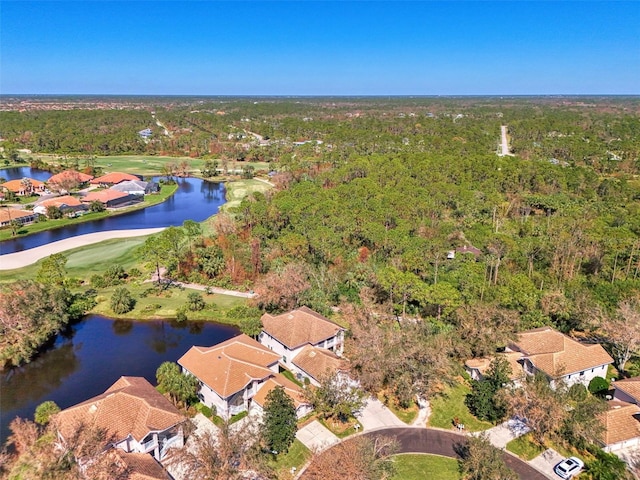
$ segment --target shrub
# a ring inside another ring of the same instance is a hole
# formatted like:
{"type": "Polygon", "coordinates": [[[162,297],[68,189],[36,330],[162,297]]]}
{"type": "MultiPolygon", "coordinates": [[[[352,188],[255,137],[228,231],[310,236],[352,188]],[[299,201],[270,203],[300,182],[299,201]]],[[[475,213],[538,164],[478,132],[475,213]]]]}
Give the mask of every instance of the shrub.
{"type": "Polygon", "coordinates": [[[183,309],[179,309],[177,312],[176,317],[176,321],[181,323],[186,321],[189,319],[188,318],[185,311],[183,309]]]}
{"type": "Polygon", "coordinates": [[[592,394],[596,394],[601,393],[608,391],[609,387],[609,382],[605,378],[597,376],[592,379],[589,384],[588,389],[592,394]]]}
{"type": "Polygon", "coordinates": [[[117,314],[123,314],[133,310],[136,302],[127,288],[123,287],[118,287],[114,292],[111,298],[110,305],[113,312],[117,314]]]}
{"type": "Polygon", "coordinates": [[[205,303],[203,299],[201,294],[196,292],[192,292],[188,294],[187,301],[187,306],[189,310],[194,311],[200,311],[204,309],[205,303]]]}
{"type": "Polygon", "coordinates": [[[90,277],[90,283],[93,288],[104,288],[107,286],[107,282],[103,276],[98,274],[95,274],[90,277]]]}
{"type": "Polygon", "coordinates": [[[135,268],[130,269],[130,270],[128,273],[129,277],[134,278],[138,278],[142,276],[142,272],[137,268],[133,267],[135,268]]]}
{"type": "Polygon", "coordinates": [[[35,422],[41,425],[45,425],[49,423],[51,415],[58,413],[60,410],[59,406],[53,401],[45,401],[36,407],[34,418],[35,422]]]}

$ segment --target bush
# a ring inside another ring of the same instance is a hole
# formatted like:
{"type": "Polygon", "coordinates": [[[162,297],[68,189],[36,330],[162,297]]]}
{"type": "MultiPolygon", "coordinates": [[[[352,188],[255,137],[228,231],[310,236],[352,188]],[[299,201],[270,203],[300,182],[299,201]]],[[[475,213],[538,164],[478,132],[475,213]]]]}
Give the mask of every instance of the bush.
{"type": "Polygon", "coordinates": [[[589,384],[588,389],[592,394],[597,394],[602,393],[608,391],[609,387],[609,383],[605,378],[597,376],[592,379],[589,384]]]}
{"type": "Polygon", "coordinates": [[[181,323],[186,321],[189,319],[188,318],[185,311],[183,309],[179,309],[177,312],[176,317],[176,321],[181,323]]]}
{"type": "Polygon", "coordinates": [[[59,412],[60,412],[60,408],[55,402],[51,401],[45,401],[36,407],[34,418],[35,422],[40,425],[44,425],[48,424],[51,416],[59,412]]]}
{"type": "Polygon", "coordinates": [[[129,273],[128,274],[130,278],[138,278],[142,276],[142,272],[137,268],[133,267],[135,268],[130,269],[129,273]]]}
{"type": "Polygon", "coordinates": [[[203,299],[201,294],[196,292],[192,292],[188,294],[187,301],[187,306],[189,310],[194,311],[202,311],[205,307],[205,303],[203,299]]]}
{"type": "Polygon", "coordinates": [[[136,302],[127,288],[123,287],[118,287],[114,292],[111,298],[110,305],[112,311],[117,314],[123,314],[133,310],[136,302]]]}
{"type": "Polygon", "coordinates": [[[98,288],[96,289],[104,288],[107,286],[107,282],[103,276],[98,274],[95,274],[90,277],[90,283],[93,288],[98,288]]]}

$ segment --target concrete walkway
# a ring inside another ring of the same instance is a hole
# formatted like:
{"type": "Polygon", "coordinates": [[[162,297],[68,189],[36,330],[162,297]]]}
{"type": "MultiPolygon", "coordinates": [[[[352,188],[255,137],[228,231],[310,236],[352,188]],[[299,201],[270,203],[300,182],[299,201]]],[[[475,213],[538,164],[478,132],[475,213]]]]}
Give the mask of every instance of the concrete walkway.
{"type": "Polygon", "coordinates": [[[316,420],[315,420],[297,431],[296,438],[308,448],[312,451],[320,451],[340,442],[339,438],[331,432],[316,420]]]}
{"type": "Polygon", "coordinates": [[[525,434],[530,430],[523,422],[515,419],[510,420],[490,429],[486,430],[485,432],[488,436],[490,442],[496,447],[500,449],[504,449],[508,442],[525,434]]]}
{"type": "Polygon", "coordinates": [[[151,228],[146,229],[119,230],[98,232],[72,237],[45,245],[22,251],[3,255],[0,255],[0,270],[7,270],[21,268],[35,263],[39,260],[53,254],[79,247],[101,242],[106,240],[118,238],[128,238],[156,234],[165,228],[151,228]]]}
{"type": "Polygon", "coordinates": [[[552,449],[547,449],[546,451],[528,462],[530,465],[550,479],[556,480],[559,478],[553,470],[556,465],[565,459],[559,453],[552,449]]]}
{"type": "Polygon", "coordinates": [[[432,412],[429,401],[424,400],[420,403],[421,407],[419,409],[418,416],[411,422],[410,426],[420,428],[426,428],[428,420],[432,412]]]}
{"type": "MultiPolygon", "coordinates": [[[[213,293],[251,299],[257,296],[257,294],[253,292],[244,292],[232,290],[198,284],[181,282],[168,279],[163,277],[166,273],[166,267],[160,267],[160,274],[162,278],[162,282],[170,282],[172,285],[195,290],[205,291],[209,291],[213,293]]],[[[154,272],[151,279],[145,280],[144,283],[157,282],[158,278],[157,272],[154,272]]]]}
{"type": "Polygon", "coordinates": [[[373,398],[368,398],[366,406],[356,417],[362,425],[364,430],[367,431],[381,428],[394,427],[406,427],[407,425],[399,419],[381,402],[377,399],[373,398]]]}

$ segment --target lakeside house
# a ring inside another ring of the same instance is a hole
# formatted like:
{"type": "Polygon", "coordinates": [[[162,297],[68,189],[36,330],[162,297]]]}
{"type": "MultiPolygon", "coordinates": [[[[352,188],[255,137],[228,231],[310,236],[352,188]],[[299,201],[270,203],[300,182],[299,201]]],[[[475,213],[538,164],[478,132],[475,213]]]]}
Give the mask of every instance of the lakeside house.
{"type": "Polygon", "coordinates": [[[184,444],[183,425],[187,419],[162,395],[145,378],[122,376],[102,394],[63,410],[54,416],[55,421],[58,426],[58,435],[63,440],[71,438],[77,428],[82,425],[104,429],[115,440],[104,448],[114,447],[128,453],[150,454],[158,461],[162,460],[170,448],[182,448],[184,444]]]}
{"type": "Polygon", "coordinates": [[[340,374],[345,377],[348,377],[349,365],[347,360],[338,356],[333,352],[329,350],[309,345],[305,345],[292,361],[292,370],[296,377],[301,380],[308,379],[311,384],[315,386],[320,386],[324,376],[336,373],[340,374]]]}
{"type": "Polygon", "coordinates": [[[97,201],[101,203],[108,208],[112,208],[121,207],[131,203],[135,203],[140,201],[140,197],[135,195],[131,195],[125,192],[121,192],[110,189],[106,189],[108,190],[93,191],[81,198],[81,202],[87,204],[97,201]]]}
{"type": "Polygon", "coordinates": [[[278,373],[279,356],[254,340],[246,335],[242,334],[222,343],[209,347],[192,346],[177,362],[181,367],[183,372],[197,377],[201,385],[198,394],[201,402],[210,407],[215,407],[217,414],[221,417],[227,419],[236,414],[249,410],[252,399],[262,384],[278,373]]]}
{"type": "Polygon", "coordinates": [[[147,182],[140,180],[128,180],[119,183],[111,187],[110,190],[113,190],[130,194],[130,195],[143,196],[146,194],[156,193],[159,191],[159,187],[158,183],[154,182],[147,182]]]}
{"type": "Polygon", "coordinates": [[[36,221],[39,215],[37,212],[33,211],[24,210],[8,208],[2,208],[0,211],[0,227],[6,227],[11,225],[11,222],[17,222],[22,225],[30,223],[36,221]]]}
{"type": "Polygon", "coordinates": [[[108,174],[95,178],[90,181],[90,184],[94,185],[109,186],[115,185],[125,181],[137,180],[141,180],[141,178],[135,175],[119,172],[113,172],[108,174]]]}
{"type": "Polygon", "coordinates": [[[305,399],[302,389],[296,384],[281,374],[277,374],[267,380],[257,392],[252,401],[252,409],[258,412],[262,413],[265,405],[267,396],[273,389],[279,386],[283,388],[285,392],[293,401],[297,418],[300,419],[312,411],[312,407],[305,399]]]}
{"type": "Polygon", "coordinates": [[[261,318],[263,328],[258,338],[261,343],[281,356],[281,362],[289,368],[293,366],[293,360],[307,345],[332,351],[338,356],[342,356],[344,345],[344,328],[305,306],[276,316],[265,313],[261,318]]]}
{"type": "Polygon", "coordinates": [[[46,187],[44,183],[35,179],[24,177],[26,178],[7,181],[0,185],[4,192],[11,192],[18,196],[26,196],[38,194],[45,191],[46,187]]]}
{"type": "Polygon", "coordinates": [[[82,203],[78,198],[68,195],[49,198],[43,200],[39,200],[35,205],[32,212],[47,216],[47,208],[51,206],[59,207],[63,214],[69,215],[79,211],[84,211],[88,210],[87,205],[82,203]]]}
{"type": "Polygon", "coordinates": [[[94,177],[91,175],[76,171],[77,170],[65,170],[49,178],[46,183],[48,184],[51,190],[58,191],[66,191],[66,187],[70,185],[77,185],[73,188],[80,188],[86,186],[94,177]]]}

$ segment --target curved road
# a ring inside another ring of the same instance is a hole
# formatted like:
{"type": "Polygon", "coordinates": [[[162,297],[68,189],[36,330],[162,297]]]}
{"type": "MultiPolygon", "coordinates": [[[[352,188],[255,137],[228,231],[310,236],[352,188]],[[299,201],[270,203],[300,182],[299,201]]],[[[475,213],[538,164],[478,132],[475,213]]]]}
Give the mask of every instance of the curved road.
{"type": "MultiPolygon", "coordinates": [[[[466,436],[446,431],[426,428],[398,427],[400,428],[386,428],[363,434],[370,437],[383,435],[396,437],[400,445],[400,453],[420,453],[440,455],[457,459],[456,446],[465,441],[466,436]]],[[[548,478],[525,462],[505,452],[503,457],[507,466],[513,470],[524,480],[548,480],[548,478]]],[[[303,472],[301,479],[306,478],[303,472]]]]}

